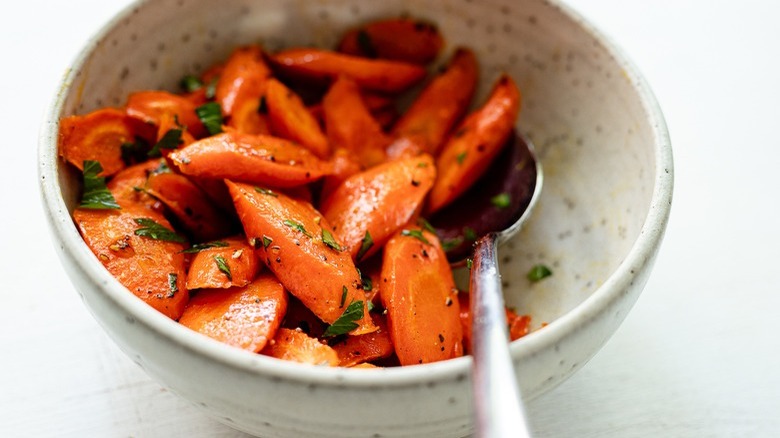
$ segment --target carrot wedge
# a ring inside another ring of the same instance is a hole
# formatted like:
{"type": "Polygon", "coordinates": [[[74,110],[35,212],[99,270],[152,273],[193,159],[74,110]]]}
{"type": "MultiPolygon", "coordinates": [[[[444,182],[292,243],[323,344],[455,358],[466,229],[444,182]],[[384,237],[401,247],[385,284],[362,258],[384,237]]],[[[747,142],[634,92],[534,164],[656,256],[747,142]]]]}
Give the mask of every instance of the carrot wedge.
{"type": "Polygon", "coordinates": [[[372,332],[378,330],[369,316],[360,278],[348,252],[342,250],[326,221],[310,204],[294,200],[283,194],[245,184],[226,181],[247,237],[258,247],[261,258],[287,289],[324,322],[332,324],[341,318],[353,303],[360,302],[362,310],[362,317],[351,320],[356,326],[349,332],[354,335],[372,332]]]}
{"type": "Polygon", "coordinates": [[[149,209],[142,205],[119,201],[120,210],[98,210],[76,209],[73,214],[75,222],[84,240],[98,259],[115,278],[135,295],[160,312],[173,319],[179,319],[189,298],[188,291],[185,286],[185,256],[181,252],[184,248],[184,244],[171,241],[160,240],[135,234],[142,227],[135,219],[151,220],[171,231],[171,226],[162,215],[149,209]]]}
{"type": "Polygon", "coordinates": [[[376,21],[352,30],[345,34],[339,45],[339,51],[348,54],[372,58],[391,59],[424,65],[435,59],[443,45],[443,39],[436,26],[428,22],[406,18],[396,18],[376,21]]]}
{"type": "Polygon", "coordinates": [[[137,134],[135,122],[122,111],[111,108],[104,108],[82,116],[72,116],[64,118],[60,121],[59,142],[59,152],[62,157],[80,170],[83,170],[83,162],[87,160],[99,161],[103,169],[100,176],[110,176],[125,168],[126,164],[122,159],[122,145],[126,143],[133,143],[137,134]]]}
{"type": "Polygon", "coordinates": [[[237,132],[227,132],[205,138],[172,153],[169,157],[182,174],[211,179],[225,178],[276,187],[292,187],[308,183],[330,173],[330,164],[320,160],[310,152],[294,143],[271,136],[242,134],[237,132]]]}
{"type": "Polygon", "coordinates": [[[354,80],[361,88],[369,90],[390,93],[399,93],[412,86],[424,78],[426,72],[424,68],[417,65],[398,61],[369,59],[322,50],[307,48],[295,48],[279,52],[270,57],[270,61],[280,72],[293,78],[323,83],[334,80],[340,75],[344,75],[354,80]]]}
{"type": "Polygon", "coordinates": [[[266,273],[244,287],[236,287],[224,290],[202,290],[191,299],[179,321],[184,326],[224,343],[255,353],[260,352],[277,333],[287,307],[287,295],[282,286],[272,275],[266,273]]]}
{"type": "Polygon", "coordinates": [[[161,168],[165,168],[164,160],[159,159],[147,161],[127,167],[112,177],[107,183],[107,187],[117,201],[122,200],[135,203],[143,204],[150,208],[159,211],[163,210],[160,202],[146,193],[143,189],[150,174],[161,168]]]}
{"type": "Polygon", "coordinates": [[[387,357],[394,353],[394,349],[384,317],[376,316],[373,318],[379,329],[375,332],[357,336],[349,336],[342,340],[331,345],[338,355],[339,361],[339,366],[346,367],[351,367],[366,362],[387,357]]]}
{"type": "Polygon", "coordinates": [[[269,343],[267,347],[261,351],[261,354],[280,359],[301,363],[315,365],[338,366],[339,362],[338,356],[332,348],[315,338],[310,337],[302,331],[280,328],[273,340],[269,343]]]}
{"type": "Polygon", "coordinates": [[[217,82],[215,92],[215,99],[221,105],[223,113],[227,116],[232,115],[238,98],[241,94],[250,97],[258,97],[262,95],[266,80],[271,74],[270,70],[265,62],[262,49],[258,46],[249,46],[236,49],[226,62],[217,82]]]}
{"type": "Polygon", "coordinates": [[[328,138],[335,148],[345,148],[352,153],[364,167],[370,167],[384,162],[386,158],[385,149],[390,140],[370,113],[364,102],[357,84],[353,80],[341,75],[331,87],[323,99],[323,108],[326,130],[328,138]]]}
{"type": "Polygon", "coordinates": [[[243,93],[237,97],[232,108],[232,114],[228,121],[227,126],[233,128],[240,133],[256,135],[256,134],[269,135],[271,132],[267,115],[262,108],[262,96],[244,97],[243,93]]]}
{"type": "Polygon", "coordinates": [[[498,80],[485,104],[465,119],[446,143],[436,163],[439,174],[430,194],[426,212],[433,213],[451,202],[470,187],[484,172],[503,146],[511,133],[519,112],[521,95],[513,80],[505,74],[498,80]]]}
{"type": "Polygon", "coordinates": [[[172,116],[196,138],[201,138],[207,134],[205,127],[195,112],[196,104],[185,97],[164,91],[138,91],[129,95],[125,110],[128,115],[139,120],[156,126],[160,125],[165,115],[172,116]]]}
{"type": "Polygon", "coordinates": [[[253,246],[249,245],[244,236],[227,238],[205,244],[205,248],[198,251],[192,258],[186,280],[186,288],[191,289],[214,289],[246,286],[254,280],[260,268],[253,246]]]}
{"type": "Polygon", "coordinates": [[[349,177],[326,199],[321,208],[325,217],[332,226],[347,250],[356,261],[366,258],[374,253],[397,231],[410,220],[422,204],[427,193],[434,183],[436,172],[432,158],[427,154],[386,163],[349,177]],[[369,240],[367,234],[374,243],[368,247],[365,242],[369,240]]]}
{"type": "Polygon", "coordinates": [[[411,106],[396,123],[393,129],[393,134],[398,137],[405,137],[418,142],[422,145],[424,151],[435,156],[445,141],[447,136],[466,111],[472,98],[477,82],[477,64],[475,55],[468,49],[461,48],[456,51],[445,70],[428,84],[411,106]]]}
{"type": "Polygon", "coordinates": [[[308,149],[320,158],[327,158],[330,153],[330,145],[318,122],[305,105],[300,97],[276,79],[271,78],[267,81],[265,95],[269,121],[272,132],[278,136],[291,140],[308,149]]]}
{"type": "Polygon", "coordinates": [[[421,364],[458,357],[463,353],[461,324],[457,292],[447,258],[436,235],[413,226],[394,235],[385,246],[382,270],[382,302],[387,311],[389,331],[398,359],[402,365],[421,364]]]}

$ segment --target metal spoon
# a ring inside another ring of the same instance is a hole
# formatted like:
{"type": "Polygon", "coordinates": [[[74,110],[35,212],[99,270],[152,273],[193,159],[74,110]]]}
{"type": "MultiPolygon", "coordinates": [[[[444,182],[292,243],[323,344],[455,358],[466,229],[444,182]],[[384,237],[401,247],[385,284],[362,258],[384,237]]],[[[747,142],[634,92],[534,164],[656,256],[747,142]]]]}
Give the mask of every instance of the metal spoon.
{"type": "Polygon", "coordinates": [[[524,148],[535,175],[534,186],[530,190],[530,200],[516,214],[516,220],[501,230],[488,233],[477,240],[474,250],[470,281],[470,297],[472,320],[472,353],[474,360],[472,386],[474,395],[477,437],[529,437],[530,433],[522,403],[509,350],[507,326],[497,255],[497,245],[506,241],[516,234],[527,219],[540,194],[543,180],[541,167],[534,154],[533,146],[525,137],[517,136],[514,147],[524,148]]]}

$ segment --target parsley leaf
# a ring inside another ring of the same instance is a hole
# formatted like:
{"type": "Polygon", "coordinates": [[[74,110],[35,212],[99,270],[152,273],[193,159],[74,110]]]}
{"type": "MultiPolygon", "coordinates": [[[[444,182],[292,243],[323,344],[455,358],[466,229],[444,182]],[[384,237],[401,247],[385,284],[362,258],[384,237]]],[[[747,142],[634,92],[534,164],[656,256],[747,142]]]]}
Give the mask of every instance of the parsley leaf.
{"type": "Polygon", "coordinates": [[[437,234],[435,229],[429,221],[428,222],[425,218],[419,217],[416,223],[426,230],[433,234],[437,234]]]}
{"type": "Polygon", "coordinates": [[[469,227],[464,227],[463,230],[464,234],[464,238],[468,241],[474,241],[476,240],[478,236],[477,237],[476,233],[473,228],[469,227]]]}
{"type": "Polygon", "coordinates": [[[364,315],[363,301],[353,301],[345,310],[341,316],[331,325],[327,328],[323,334],[324,337],[331,337],[346,334],[360,326],[355,321],[362,319],[364,315]]]}
{"type": "Polygon", "coordinates": [[[329,247],[337,251],[342,251],[342,247],[337,243],[333,236],[331,232],[323,228],[322,231],[322,239],[324,244],[329,247]]]}
{"type": "Polygon", "coordinates": [[[177,281],[178,277],[177,274],[173,273],[168,273],[169,292],[166,297],[169,298],[173,297],[178,290],[178,286],[177,281]]]}
{"type": "Polygon", "coordinates": [[[365,275],[359,270],[361,269],[357,269],[359,277],[361,278],[362,288],[365,291],[371,291],[373,287],[373,284],[371,279],[369,275],[365,275]]]}
{"type": "Polygon", "coordinates": [[[210,102],[197,107],[195,111],[197,115],[208,131],[210,135],[215,135],[222,132],[222,122],[223,124],[222,110],[220,104],[216,102],[210,102]]]}
{"type": "Polygon", "coordinates": [[[537,264],[531,268],[527,275],[528,280],[535,283],[543,279],[552,275],[552,271],[546,266],[542,264],[537,264]]]}
{"type": "Polygon", "coordinates": [[[342,293],[341,297],[340,306],[338,307],[342,308],[344,305],[345,304],[348,292],[348,290],[346,286],[342,286],[342,293]]]}
{"type": "Polygon", "coordinates": [[[269,248],[267,247],[274,241],[269,237],[264,235],[262,236],[262,240],[263,248],[265,249],[269,248]]]}
{"type": "Polygon", "coordinates": [[[230,267],[224,257],[223,257],[219,255],[213,257],[216,263],[219,270],[225,274],[229,281],[232,281],[232,276],[231,272],[230,267]]]}
{"type": "Polygon", "coordinates": [[[173,128],[167,131],[163,136],[152,148],[148,153],[147,156],[151,158],[161,156],[161,149],[175,149],[181,144],[182,140],[182,129],[173,128]]]}
{"type": "Polygon", "coordinates": [[[501,193],[491,198],[491,203],[498,208],[502,208],[501,209],[509,207],[511,204],[511,198],[509,193],[501,193]]]}
{"type": "Polygon", "coordinates": [[[274,197],[278,197],[278,194],[269,189],[259,187],[255,186],[257,187],[254,187],[255,191],[262,194],[274,197]]]}
{"type": "Polygon", "coordinates": [[[415,238],[428,245],[430,245],[430,243],[424,236],[422,231],[420,230],[411,230],[405,229],[401,231],[401,235],[415,238]]]}
{"type": "Polygon", "coordinates": [[[126,142],[121,144],[120,148],[121,158],[124,163],[128,166],[132,165],[134,163],[140,163],[147,159],[147,151],[149,146],[145,140],[137,137],[135,142],[126,142]]]}
{"type": "Polygon", "coordinates": [[[213,99],[215,98],[216,90],[216,86],[219,80],[219,76],[216,76],[206,85],[205,96],[208,99],[213,99]]]}
{"type": "Polygon", "coordinates": [[[473,266],[473,259],[471,258],[467,258],[466,261],[466,265],[469,270],[471,270],[473,266]]]}
{"type": "Polygon", "coordinates": [[[312,236],[305,228],[302,224],[288,219],[283,221],[284,225],[285,225],[298,231],[302,233],[308,237],[311,238],[312,236]]]}
{"type": "Polygon", "coordinates": [[[194,92],[200,89],[204,86],[203,82],[197,77],[193,75],[186,75],[181,79],[179,84],[181,89],[187,92],[194,92]]]}
{"type": "Polygon", "coordinates": [[[196,253],[206,249],[218,247],[227,247],[230,245],[226,242],[222,241],[214,241],[212,242],[196,244],[191,247],[179,252],[187,254],[196,253]]]}
{"type": "Polygon", "coordinates": [[[360,249],[357,254],[356,260],[361,260],[374,244],[373,240],[369,232],[367,230],[362,240],[360,249]]]}
{"type": "Polygon", "coordinates": [[[151,219],[145,218],[135,218],[134,221],[142,227],[135,230],[136,235],[149,238],[156,240],[167,241],[181,243],[186,243],[186,239],[173,231],[163,226],[151,219]]]}
{"type": "Polygon", "coordinates": [[[463,164],[467,156],[467,153],[465,152],[460,152],[456,157],[457,163],[459,164],[463,164]]]}
{"type": "Polygon", "coordinates": [[[98,161],[86,160],[83,163],[83,177],[84,189],[79,207],[87,209],[119,209],[120,207],[111,193],[107,188],[105,182],[105,177],[97,176],[104,170],[98,161]]]}

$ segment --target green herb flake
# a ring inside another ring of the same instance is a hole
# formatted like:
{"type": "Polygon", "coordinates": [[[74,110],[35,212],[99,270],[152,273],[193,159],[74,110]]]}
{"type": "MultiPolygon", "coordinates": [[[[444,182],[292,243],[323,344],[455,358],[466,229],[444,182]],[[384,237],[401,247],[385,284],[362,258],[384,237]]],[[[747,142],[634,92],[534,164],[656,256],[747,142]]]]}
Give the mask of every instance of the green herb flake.
{"type": "Polygon", "coordinates": [[[231,272],[230,267],[224,257],[218,255],[213,257],[216,263],[219,270],[225,274],[229,281],[232,281],[232,276],[231,272]]]}
{"type": "Polygon", "coordinates": [[[457,163],[459,164],[463,164],[467,156],[467,153],[465,152],[460,152],[456,157],[457,163]]]}
{"type": "Polygon", "coordinates": [[[420,230],[411,230],[405,229],[401,231],[401,235],[415,238],[419,240],[427,245],[430,245],[430,243],[424,236],[422,231],[420,230]]]}
{"type": "Polygon", "coordinates": [[[205,97],[208,99],[213,99],[215,98],[216,90],[216,86],[219,80],[218,76],[212,79],[206,86],[205,93],[205,97]]]}
{"type": "Polygon", "coordinates": [[[300,232],[310,238],[313,236],[305,229],[305,228],[302,224],[291,220],[285,220],[284,219],[283,224],[291,228],[300,232]]]}
{"type": "Polygon", "coordinates": [[[262,240],[263,248],[265,249],[269,248],[267,247],[274,241],[269,237],[264,235],[262,236],[262,240]]]}
{"type": "Polygon", "coordinates": [[[455,237],[457,238],[446,239],[441,242],[442,248],[445,252],[452,250],[459,247],[463,244],[464,240],[462,236],[455,237]]]}
{"type": "Polygon", "coordinates": [[[150,175],[156,175],[164,173],[171,173],[171,170],[166,163],[166,162],[161,160],[159,166],[155,169],[150,172],[150,175]]]}
{"type": "Polygon", "coordinates": [[[147,156],[151,158],[160,157],[162,149],[177,149],[182,142],[182,129],[169,129],[163,136],[152,148],[148,153],[147,156]]]}
{"type": "Polygon", "coordinates": [[[374,310],[375,308],[375,306],[372,301],[367,301],[367,310],[370,312],[374,310]]]}
{"type": "Polygon", "coordinates": [[[361,51],[368,57],[373,58],[377,57],[377,52],[374,46],[371,38],[367,31],[363,29],[358,31],[356,38],[358,45],[361,51]]]}
{"type": "Polygon", "coordinates": [[[426,162],[419,162],[416,167],[419,168],[426,168],[428,167],[428,163],[426,162]]]}
{"type": "Polygon", "coordinates": [[[198,117],[206,128],[210,135],[215,135],[222,132],[222,122],[223,124],[222,110],[220,104],[216,102],[210,102],[197,107],[195,111],[198,117]]]}
{"type": "Polygon", "coordinates": [[[361,260],[374,244],[373,240],[369,232],[367,230],[361,242],[361,246],[356,258],[356,260],[361,260]]]}
{"type": "Polygon", "coordinates": [[[145,218],[134,218],[134,221],[142,227],[135,230],[136,235],[149,238],[156,240],[167,241],[179,243],[186,243],[186,239],[173,231],[163,226],[151,219],[145,218]]]}
{"type": "Polygon", "coordinates": [[[186,75],[180,80],[179,85],[182,90],[186,92],[191,93],[199,90],[204,86],[203,82],[197,77],[193,75],[186,75]]]}
{"type": "Polygon", "coordinates": [[[433,234],[437,234],[437,233],[435,229],[429,221],[428,221],[424,218],[420,217],[419,219],[418,217],[417,224],[419,225],[424,229],[428,231],[433,234]]]}
{"type": "Polygon", "coordinates": [[[342,286],[342,292],[340,304],[339,308],[343,308],[346,301],[348,290],[346,286],[342,286]]]}
{"type": "Polygon", "coordinates": [[[473,259],[471,258],[467,258],[466,261],[466,265],[469,270],[471,270],[473,266],[473,259]]]}
{"type": "Polygon", "coordinates": [[[168,298],[172,298],[178,291],[178,286],[177,282],[178,278],[177,274],[173,273],[168,273],[169,292],[166,297],[168,298]]]}
{"type": "Polygon", "coordinates": [[[86,160],[83,163],[83,181],[84,189],[79,207],[87,209],[121,209],[111,192],[106,188],[105,177],[97,176],[104,170],[98,161],[86,160]]]}
{"type": "Polygon", "coordinates": [[[355,321],[362,319],[364,315],[363,301],[354,301],[349,304],[341,316],[331,325],[327,328],[323,334],[324,337],[331,337],[346,334],[360,326],[355,321]]]}
{"type": "Polygon", "coordinates": [[[509,207],[511,204],[511,196],[507,193],[501,193],[491,198],[491,203],[496,207],[501,209],[509,207]]]}
{"type": "Polygon", "coordinates": [[[262,194],[274,197],[278,197],[278,194],[269,189],[258,187],[254,187],[255,191],[262,194]]]}
{"type": "Polygon", "coordinates": [[[337,243],[334,237],[331,232],[323,228],[322,231],[322,239],[324,244],[329,247],[337,251],[342,251],[342,247],[337,243]]]}
{"type": "Polygon", "coordinates": [[[366,275],[365,274],[364,276],[358,268],[358,273],[361,279],[361,285],[363,290],[367,292],[372,290],[373,286],[372,280],[371,280],[370,276],[366,275]]]}
{"type": "Polygon", "coordinates": [[[464,227],[463,229],[464,237],[467,241],[474,241],[476,240],[478,236],[477,237],[476,233],[473,228],[468,227],[464,227]]]}
{"type": "Polygon", "coordinates": [[[122,161],[128,166],[137,163],[143,162],[147,157],[147,150],[149,149],[149,145],[143,139],[137,138],[135,142],[125,142],[120,145],[120,152],[122,161]]]}
{"type": "Polygon", "coordinates": [[[214,241],[212,242],[196,244],[189,248],[180,252],[186,254],[197,253],[206,249],[212,248],[223,247],[227,247],[230,245],[226,242],[222,241],[214,241]]]}
{"type": "Polygon", "coordinates": [[[542,264],[537,264],[531,268],[527,275],[528,280],[535,283],[543,279],[552,275],[552,271],[546,266],[542,264]]]}

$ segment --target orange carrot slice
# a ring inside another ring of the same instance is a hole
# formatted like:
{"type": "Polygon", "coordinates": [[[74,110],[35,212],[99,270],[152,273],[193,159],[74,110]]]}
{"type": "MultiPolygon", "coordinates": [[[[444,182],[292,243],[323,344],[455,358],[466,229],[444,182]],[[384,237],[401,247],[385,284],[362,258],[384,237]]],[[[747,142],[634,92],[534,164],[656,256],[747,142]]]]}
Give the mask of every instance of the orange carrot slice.
{"type": "Polygon", "coordinates": [[[143,226],[137,223],[136,218],[151,220],[171,231],[171,226],[162,215],[149,209],[142,205],[119,201],[120,210],[98,210],[76,209],[73,214],[75,222],[84,240],[98,259],[115,278],[135,295],[165,315],[173,319],[179,319],[189,298],[185,283],[185,256],[180,252],[186,247],[181,243],[154,239],[136,234],[137,230],[143,226]]]}
{"type": "Polygon", "coordinates": [[[316,119],[309,111],[299,96],[276,79],[271,78],[267,81],[265,95],[269,120],[272,131],[276,135],[293,141],[308,149],[320,158],[327,158],[330,153],[330,146],[316,119]]]}
{"type": "Polygon", "coordinates": [[[447,259],[436,235],[415,227],[403,230],[390,239],[385,247],[382,271],[382,300],[387,312],[389,330],[396,354],[402,365],[421,364],[462,356],[462,330],[460,318],[457,291],[447,259]]]}
{"type": "Polygon", "coordinates": [[[484,106],[468,116],[449,139],[437,160],[438,177],[430,193],[427,208],[428,213],[433,213],[451,202],[475,182],[484,172],[506,142],[516,121],[520,106],[520,93],[512,79],[504,74],[498,81],[484,106]]]}
{"type": "Polygon", "coordinates": [[[324,176],[322,188],[320,195],[321,200],[327,199],[347,178],[358,173],[362,170],[361,165],[351,153],[345,149],[339,148],[333,154],[331,158],[332,170],[332,174],[324,176]]]}
{"type": "Polygon", "coordinates": [[[241,134],[237,132],[224,132],[198,141],[182,149],[173,152],[169,157],[182,174],[214,179],[224,178],[277,187],[291,187],[308,183],[330,173],[330,164],[320,160],[309,151],[289,141],[270,136],[241,134]]]}
{"type": "Polygon", "coordinates": [[[227,125],[233,128],[240,133],[256,135],[258,134],[269,135],[271,132],[267,115],[265,110],[261,108],[262,100],[262,96],[244,97],[246,93],[238,95],[233,106],[232,116],[229,119],[227,125]]]}
{"type": "Polygon", "coordinates": [[[262,49],[258,46],[247,46],[235,50],[226,62],[217,82],[215,93],[215,100],[220,103],[223,113],[227,116],[232,115],[239,95],[243,94],[247,97],[258,97],[262,95],[266,79],[272,74],[265,62],[262,49]]]}
{"type": "Polygon", "coordinates": [[[130,116],[144,122],[159,126],[164,115],[174,116],[180,125],[185,126],[194,137],[201,138],[207,134],[205,127],[195,112],[196,106],[192,101],[182,96],[163,91],[141,91],[130,94],[126,105],[126,113],[130,116]]]}
{"type": "Polygon", "coordinates": [[[317,49],[305,48],[293,48],[278,53],[270,57],[275,67],[285,74],[297,79],[301,79],[316,82],[325,82],[336,79],[340,74],[352,78],[362,89],[391,93],[398,93],[404,91],[424,78],[426,72],[424,68],[417,65],[403,62],[387,60],[374,60],[317,49]]]}
{"type": "Polygon", "coordinates": [[[147,180],[150,174],[159,169],[165,169],[164,161],[160,159],[154,159],[127,167],[116,174],[107,182],[107,187],[117,201],[122,200],[145,205],[158,211],[162,211],[162,205],[158,200],[150,196],[144,189],[147,180]]]}
{"type": "Polygon", "coordinates": [[[255,353],[260,352],[276,334],[286,311],[287,296],[281,284],[270,273],[259,277],[248,285],[224,290],[202,290],[191,299],[179,321],[182,325],[221,342],[255,353]]]}
{"type": "Polygon", "coordinates": [[[443,45],[443,39],[435,25],[424,21],[405,18],[394,18],[370,23],[350,31],[345,35],[339,45],[339,51],[348,54],[373,58],[390,59],[425,65],[435,59],[443,45]]]}
{"type": "Polygon", "coordinates": [[[248,244],[244,236],[226,238],[218,241],[210,242],[201,245],[202,249],[195,254],[192,259],[186,281],[186,286],[189,290],[210,288],[214,289],[246,286],[254,280],[260,269],[260,265],[254,252],[254,248],[248,244]]]}
{"type": "Polygon", "coordinates": [[[315,338],[310,337],[301,331],[280,328],[274,338],[261,353],[261,354],[280,359],[307,364],[315,365],[338,366],[339,362],[338,356],[332,348],[315,338]]]}
{"type": "Polygon", "coordinates": [[[261,258],[287,289],[323,321],[333,324],[344,315],[353,303],[361,302],[362,317],[350,320],[355,326],[349,333],[356,335],[378,330],[369,317],[360,278],[348,252],[343,251],[326,220],[309,204],[297,201],[283,194],[245,184],[226,181],[232,196],[246,235],[260,250],[261,258]]]}
{"type": "Polygon", "coordinates": [[[321,208],[325,217],[332,226],[346,248],[355,260],[361,260],[376,252],[393,234],[410,220],[422,204],[426,195],[434,183],[436,172],[432,159],[428,154],[386,163],[349,177],[326,199],[321,208]],[[367,247],[367,234],[374,243],[367,247]]]}
{"type": "Polygon", "coordinates": [[[361,363],[387,357],[393,354],[394,350],[385,318],[380,316],[374,316],[373,320],[380,329],[375,332],[357,336],[349,336],[331,345],[338,355],[339,362],[339,366],[346,367],[351,367],[361,363]]]}

